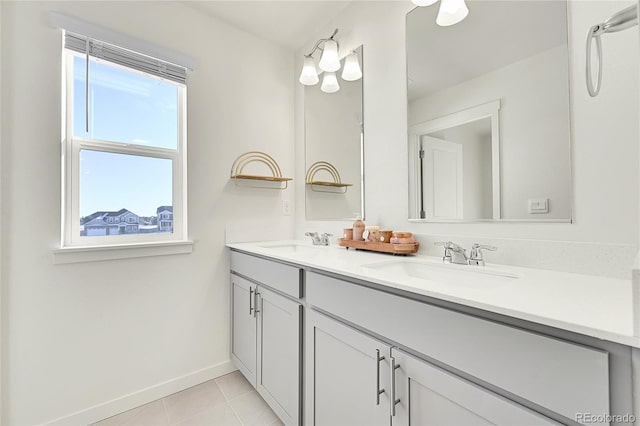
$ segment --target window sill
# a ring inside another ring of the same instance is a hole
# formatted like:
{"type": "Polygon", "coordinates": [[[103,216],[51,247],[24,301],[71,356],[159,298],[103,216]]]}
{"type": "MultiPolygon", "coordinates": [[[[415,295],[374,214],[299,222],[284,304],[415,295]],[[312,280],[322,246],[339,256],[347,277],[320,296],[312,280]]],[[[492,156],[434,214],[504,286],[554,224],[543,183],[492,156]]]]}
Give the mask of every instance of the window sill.
{"type": "Polygon", "coordinates": [[[114,260],[166,255],[187,254],[193,251],[193,241],[171,241],[173,242],[151,243],[145,243],[92,247],[67,247],[54,249],[52,254],[53,260],[53,264],[63,264],[114,260]]]}

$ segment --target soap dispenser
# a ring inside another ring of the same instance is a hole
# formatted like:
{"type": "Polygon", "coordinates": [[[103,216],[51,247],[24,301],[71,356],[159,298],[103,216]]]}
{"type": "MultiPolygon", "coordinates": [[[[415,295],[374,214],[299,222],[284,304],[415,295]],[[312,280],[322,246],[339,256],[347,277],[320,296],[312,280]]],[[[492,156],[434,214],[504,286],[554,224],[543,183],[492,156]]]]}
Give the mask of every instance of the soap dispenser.
{"type": "Polygon", "coordinates": [[[361,216],[359,214],[356,216],[356,220],[353,225],[353,240],[356,241],[362,241],[363,239],[363,235],[365,228],[365,224],[362,220],[361,216]]]}

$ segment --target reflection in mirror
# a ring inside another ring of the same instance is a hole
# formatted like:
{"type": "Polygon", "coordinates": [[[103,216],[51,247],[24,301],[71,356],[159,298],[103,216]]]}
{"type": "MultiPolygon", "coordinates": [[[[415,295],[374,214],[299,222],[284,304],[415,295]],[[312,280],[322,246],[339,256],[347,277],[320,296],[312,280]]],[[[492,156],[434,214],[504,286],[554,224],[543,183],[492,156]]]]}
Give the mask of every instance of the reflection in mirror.
{"type": "Polygon", "coordinates": [[[500,204],[499,177],[499,133],[492,129],[498,129],[499,100],[491,103],[483,105],[414,126],[410,130],[410,137],[420,153],[414,158],[418,163],[415,168],[418,172],[418,181],[416,198],[419,203],[420,217],[438,220],[456,219],[463,220],[499,219],[500,204]]]}
{"type": "Polygon", "coordinates": [[[435,24],[437,8],[416,8],[407,15],[407,55],[409,160],[409,219],[430,221],[473,221],[486,220],[571,221],[571,180],[569,78],[567,32],[567,4],[563,1],[489,1],[475,2],[467,19],[446,29],[435,24]],[[544,22],[544,31],[540,31],[539,22],[544,22]]]}
{"type": "MultiPolygon", "coordinates": [[[[305,168],[307,172],[307,181],[305,193],[305,211],[307,220],[329,220],[354,219],[358,214],[364,216],[363,188],[363,121],[362,96],[363,78],[353,81],[346,81],[341,78],[340,73],[336,73],[340,89],[334,93],[323,93],[319,84],[304,87],[305,118],[305,168]]],[[[356,51],[359,57],[359,62],[362,67],[362,45],[356,51]]]]}

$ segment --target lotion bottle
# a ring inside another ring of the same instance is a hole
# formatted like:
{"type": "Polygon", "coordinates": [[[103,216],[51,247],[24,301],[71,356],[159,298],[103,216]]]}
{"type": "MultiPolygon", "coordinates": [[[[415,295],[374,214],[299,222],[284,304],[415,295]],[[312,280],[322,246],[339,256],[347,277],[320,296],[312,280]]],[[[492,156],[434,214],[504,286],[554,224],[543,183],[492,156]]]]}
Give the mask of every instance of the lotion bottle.
{"type": "Polygon", "coordinates": [[[356,220],[353,225],[353,240],[356,241],[362,241],[363,239],[363,233],[365,229],[365,224],[362,220],[360,215],[359,214],[356,216],[356,220]]]}

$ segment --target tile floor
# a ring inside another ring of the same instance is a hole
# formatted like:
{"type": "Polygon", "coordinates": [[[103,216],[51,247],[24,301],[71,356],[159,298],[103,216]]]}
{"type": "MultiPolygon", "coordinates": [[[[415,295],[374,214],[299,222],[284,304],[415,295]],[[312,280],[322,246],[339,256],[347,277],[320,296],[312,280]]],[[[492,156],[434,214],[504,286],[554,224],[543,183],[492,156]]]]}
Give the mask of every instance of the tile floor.
{"type": "Polygon", "coordinates": [[[230,426],[235,425],[258,426],[283,425],[278,418],[239,371],[234,372],[204,383],[98,422],[93,426],[164,426],[183,425],[230,426]]]}

